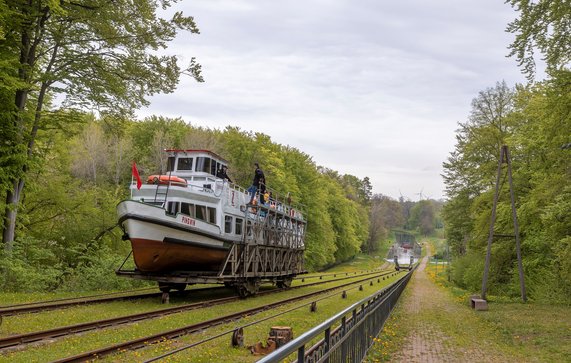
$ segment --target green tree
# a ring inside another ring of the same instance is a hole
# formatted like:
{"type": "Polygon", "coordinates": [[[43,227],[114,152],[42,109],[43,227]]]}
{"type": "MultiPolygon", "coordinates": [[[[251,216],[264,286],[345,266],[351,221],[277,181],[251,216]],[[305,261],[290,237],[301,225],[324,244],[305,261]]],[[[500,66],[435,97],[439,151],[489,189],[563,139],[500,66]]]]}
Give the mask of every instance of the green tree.
{"type": "Polygon", "coordinates": [[[379,247],[379,242],[387,237],[391,229],[396,228],[403,228],[405,222],[402,210],[402,205],[397,201],[387,196],[380,194],[375,194],[371,199],[371,205],[369,218],[370,222],[369,234],[368,237],[367,242],[363,249],[369,252],[375,252],[379,247]]]}
{"type": "Polygon", "coordinates": [[[120,0],[111,6],[106,1],[96,0],[86,3],[33,0],[28,1],[14,0],[5,2],[5,14],[2,31],[4,39],[0,44],[0,73],[5,85],[2,90],[12,100],[13,108],[3,109],[2,119],[9,131],[5,136],[11,137],[5,141],[17,156],[10,159],[4,216],[3,239],[6,248],[10,249],[15,236],[16,218],[25,183],[25,177],[31,166],[38,132],[48,126],[47,121],[55,122],[57,118],[45,118],[49,112],[49,100],[59,95],[64,98],[63,104],[67,109],[91,107],[101,112],[130,114],[132,110],[146,104],[146,97],[155,93],[173,91],[181,74],[186,72],[201,82],[200,67],[193,59],[188,67],[181,69],[175,56],[157,55],[157,50],[166,48],[167,44],[181,30],[199,33],[194,20],[177,11],[170,19],[159,18],[156,11],[159,5],[166,9],[173,3],[169,1],[154,2],[146,0],[137,0],[130,2],[120,0]]]}
{"type": "MultiPolygon", "coordinates": [[[[515,200],[522,242],[522,252],[526,283],[530,297],[538,300],[567,301],[571,295],[571,281],[568,274],[569,238],[571,231],[571,206],[568,201],[571,197],[571,160],[568,149],[562,147],[570,142],[571,128],[571,72],[559,71],[554,78],[524,87],[518,86],[511,96],[510,105],[503,114],[502,127],[487,122],[463,124],[457,136],[458,143],[455,150],[444,165],[446,186],[449,199],[443,210],[447,234],[453,253],[457,256],[461,255],[454,264],[454,279],[459,285],[477,291],[482,271],[490,220],[497,164],[497,148],[500,142],[509,145],[511,152],[515,200]]],[[[495,238],[493,242],[489,284],[494,293],[518,296],[519,292],[514,240],[510,238],[495,238]]],[[[494,233],[510,235],[513,231],[509,191],[504,172],[500,179],[500,191],[494,233]]]]}
{"type": "Polygon", "coordinates": [[[435,229],[435,225],[436,219],[435,209],[433,203],[429,200],[422,200],[417,202],[411,210],[411,214],[409,224],[413,229],[418,229],[419,232],[424,235],[427,236],[433,233],[435,229]]]}
{"type": "Polygon", "coordinates": [[[547,66],[547,72],[553,75],[556,70],[568,69],[571,59],[571,24],[570,20],[571,14],[571,2],[567,0],[541,0],[537,1],[521,0],[506,0],[512,7],[519,12],[520,16],[508,25],[507,31],[515,34],[515,38],[510,47],[510,56],[515,56],[520,66],[529,79],[533,79],[536,70],[535,53],[536,48],[542,54],[547,66]]]}

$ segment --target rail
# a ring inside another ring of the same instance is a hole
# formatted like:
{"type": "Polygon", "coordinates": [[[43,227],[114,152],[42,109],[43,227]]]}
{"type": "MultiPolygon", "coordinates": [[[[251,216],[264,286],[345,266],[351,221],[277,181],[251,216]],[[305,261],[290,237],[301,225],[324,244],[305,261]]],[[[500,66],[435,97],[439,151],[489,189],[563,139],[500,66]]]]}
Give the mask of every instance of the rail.
{"type": "Polygon", "coordinates": [[[260,363],[280,362],[285,360],[291,355],[297,352],[296,362],[301,363],[309,362],[313,363],[322,362],[359,362],[363,360],[374,339],[381,330],[392,309],[406,286],[414,270],[394,284],[356,303],[290,342],[278,350],[258,361],[260,363]],[[321,335],[323,335],[322,339],[314,345],[306,352],[306,346],[321,335]]]}
{"type": "MultiPolygon", "coordinates": [[[[97,357],[98,358],[120,351],[127,349],[137,349],[153,343],[157,343],[166,339],[173,339],[184,335],[206,330],[208,328],[230,321],[235,320],[280,306],[316,296],[346,287],[375,279],[379,282],[381,276],[394,276],[399,272],[385,272],[374,274],[366,274],[372,276],[343,284],[315,291],[302,295],[281,300],[271,303],[233,313],[223,316],[219,316],[210,320],[192,324],[147,336],[101,348],[54,361],[58,363],[71,362],[81,362],[90,361],[97,357]]],[[[336,281],[351,279],[347,277],[336,281]]],[[[307,284],[306,287],[315,284],[307,284]]]]}

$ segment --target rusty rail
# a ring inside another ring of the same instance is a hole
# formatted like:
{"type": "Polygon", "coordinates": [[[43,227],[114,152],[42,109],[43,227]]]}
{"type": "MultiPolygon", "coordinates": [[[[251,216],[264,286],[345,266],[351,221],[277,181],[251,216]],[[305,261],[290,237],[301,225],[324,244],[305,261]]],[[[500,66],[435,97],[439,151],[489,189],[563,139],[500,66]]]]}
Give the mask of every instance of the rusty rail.
{"type": "MultiPolygon", "coordinates": [[[[383,273],[371,273],[373,276],[315,292],[292,298],[254,308],[248,309],[209,320],[156,334],[98,349],[54,361],[58,363],[69,362],[82,362],[108,355],[124,349],[136,349],[166,339],[171,339],[205,329],[226,322],[234,320],[279,306],[304,299],[368,280],[387,275],[395,275],[399,273],[395,272],[385,272],[383,273]]],[[[324,282],[315,283],[292,287],[291,289],[323,284],[324,282]]],[[[347,279],[352,277],[346,277],[334,281],[339,281],[347,279]]],[[[269,291],[261,294],[270,293],[274,291],[269,291]]]]}

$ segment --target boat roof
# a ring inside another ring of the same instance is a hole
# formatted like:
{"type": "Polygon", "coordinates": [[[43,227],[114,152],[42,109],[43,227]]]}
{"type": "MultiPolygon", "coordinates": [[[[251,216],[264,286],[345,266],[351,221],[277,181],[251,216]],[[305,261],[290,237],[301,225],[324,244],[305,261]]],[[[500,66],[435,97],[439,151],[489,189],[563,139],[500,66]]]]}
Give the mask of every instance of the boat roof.
{"type": "Polygon", "coordinates": [[[193,153],[191,154],[205,153],[215,157],[216,158],[223,162],[228,163],[228,161],[219,155],[209,150],[203,149],[165,149],[166,152],[179,153],[193,153]]]}

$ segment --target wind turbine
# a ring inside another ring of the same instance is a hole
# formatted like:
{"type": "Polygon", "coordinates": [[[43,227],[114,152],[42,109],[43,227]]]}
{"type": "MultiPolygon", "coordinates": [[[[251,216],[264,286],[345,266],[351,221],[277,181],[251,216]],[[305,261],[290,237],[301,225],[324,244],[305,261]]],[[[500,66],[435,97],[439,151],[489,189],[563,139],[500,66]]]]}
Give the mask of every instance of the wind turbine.
{"type": "Polygon", "coordinates": [[[419,193],[415,193],[415,195],[419,195],[419,200],[420,202],[423,198],[423,193],[422,195],[423,189],[423,187],[422,187],[419,193]]]}

